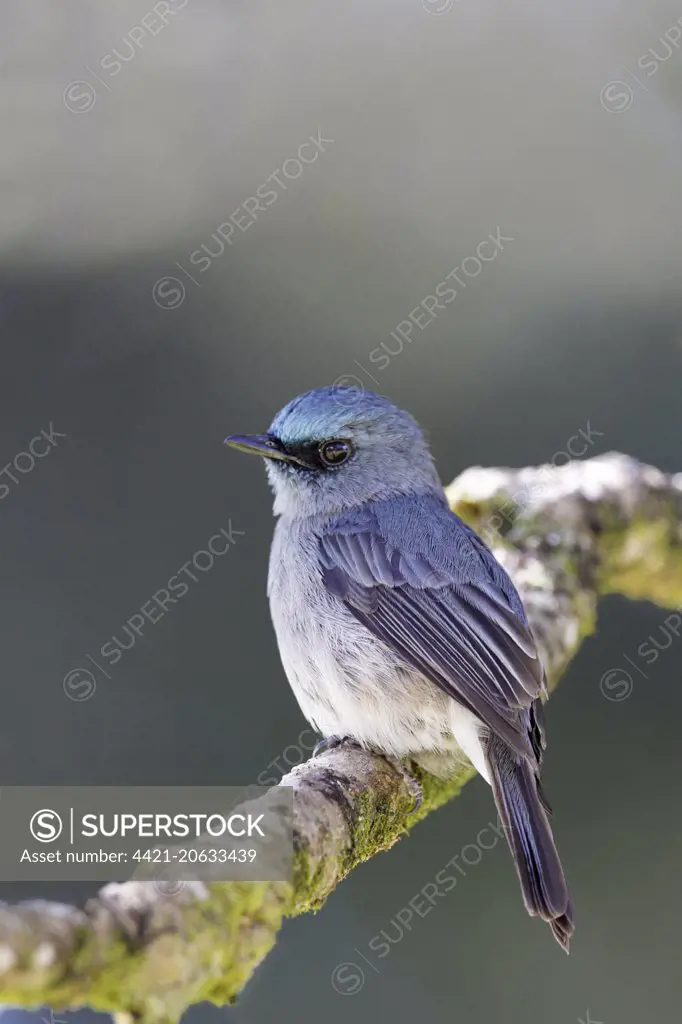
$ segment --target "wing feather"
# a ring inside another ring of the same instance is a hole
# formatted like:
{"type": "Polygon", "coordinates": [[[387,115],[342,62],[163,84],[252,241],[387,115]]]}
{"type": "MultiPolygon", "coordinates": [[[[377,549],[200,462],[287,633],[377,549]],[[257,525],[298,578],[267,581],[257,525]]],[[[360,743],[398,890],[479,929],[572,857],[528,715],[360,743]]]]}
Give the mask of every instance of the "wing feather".
{"type": "Polygon", "coordinates": [[[366,628],[477,717],[518,754],[538,761],[542,751],[539,698],[545,691],[544,672],[518,596],[505,572],[480,539],[442,503],[437,504],[435,537],[432,533],[432,516],[425,515],[415,521],[414,503],[405,498],[403,510],[390,507],[391,523],[399,541],[409,533],[411,544],[390,543],[382,526],[380,508],[329,524],[320,540],[320,566],[325,585],[366,628]]]}

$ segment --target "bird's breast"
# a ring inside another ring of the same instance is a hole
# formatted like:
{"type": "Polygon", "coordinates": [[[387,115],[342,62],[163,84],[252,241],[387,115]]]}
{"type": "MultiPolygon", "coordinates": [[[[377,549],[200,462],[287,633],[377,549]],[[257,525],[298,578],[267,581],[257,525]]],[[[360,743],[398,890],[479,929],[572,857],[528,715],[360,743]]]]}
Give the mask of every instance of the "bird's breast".
{"type": "Polygon", "coordinates": [[[318,536],[280,518],[276,528],[271,552],[268,585],[271,614],[283,667],[305,717],[324,735],[348,735],[370,746],[403,756],[407,752],[441,746],[443,733],[448,731],[448,698],[356,620],[344,604],[325,589],[318,561],[318,536]]]}

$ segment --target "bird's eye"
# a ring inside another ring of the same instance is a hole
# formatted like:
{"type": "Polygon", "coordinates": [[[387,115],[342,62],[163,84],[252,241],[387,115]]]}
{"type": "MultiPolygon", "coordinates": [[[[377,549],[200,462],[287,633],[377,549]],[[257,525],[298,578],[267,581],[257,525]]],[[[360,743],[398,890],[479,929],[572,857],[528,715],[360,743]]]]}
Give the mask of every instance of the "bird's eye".
{"type": "Polygon", "coordinates": [[[319,454],[321,459],[325,466],[332,467],[336,467],[342,464],[350,457],[353,452],[353,448],[350,442],[345,440],[336,440],[323,443],[319,449],[319,454]]]}

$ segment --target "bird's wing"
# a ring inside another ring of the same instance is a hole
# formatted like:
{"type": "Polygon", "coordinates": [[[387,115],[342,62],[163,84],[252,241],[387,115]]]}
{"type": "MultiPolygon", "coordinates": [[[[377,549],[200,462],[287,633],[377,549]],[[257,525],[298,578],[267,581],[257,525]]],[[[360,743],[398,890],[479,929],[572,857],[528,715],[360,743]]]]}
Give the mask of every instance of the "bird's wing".
{"type": "Polygon", "coordinates": [[[405,498],[383,515],[378,507],[330,522],[320,541],[320,567],[326,589],[340,600],[359,621],[419,671],[474,714],[519,755],[540,760],[544,743],[541,721],[536,722],[534,706],[545,689],[544,672],[518,596],[509,578],[480,539],[440,501],[425,507],[405,498]]]}

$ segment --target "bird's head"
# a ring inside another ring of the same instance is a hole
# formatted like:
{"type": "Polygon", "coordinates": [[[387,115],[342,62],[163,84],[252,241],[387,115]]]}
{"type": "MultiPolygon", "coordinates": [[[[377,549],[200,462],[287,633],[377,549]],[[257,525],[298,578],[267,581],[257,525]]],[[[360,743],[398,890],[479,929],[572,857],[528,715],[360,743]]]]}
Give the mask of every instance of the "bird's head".
{"type": "Polygon", "coordinates": [[[265,435],[233,435],[225,439],[229,446],[264,457],[269,479],[275,494],[274,514],[296,517],[332,515],[372,500],[402,494],[431,492],[441,486],[424,434],[414,419],[382,396],[354,387],[327,386],[310,391],[294,399],[278,413],[265,435]]]}

